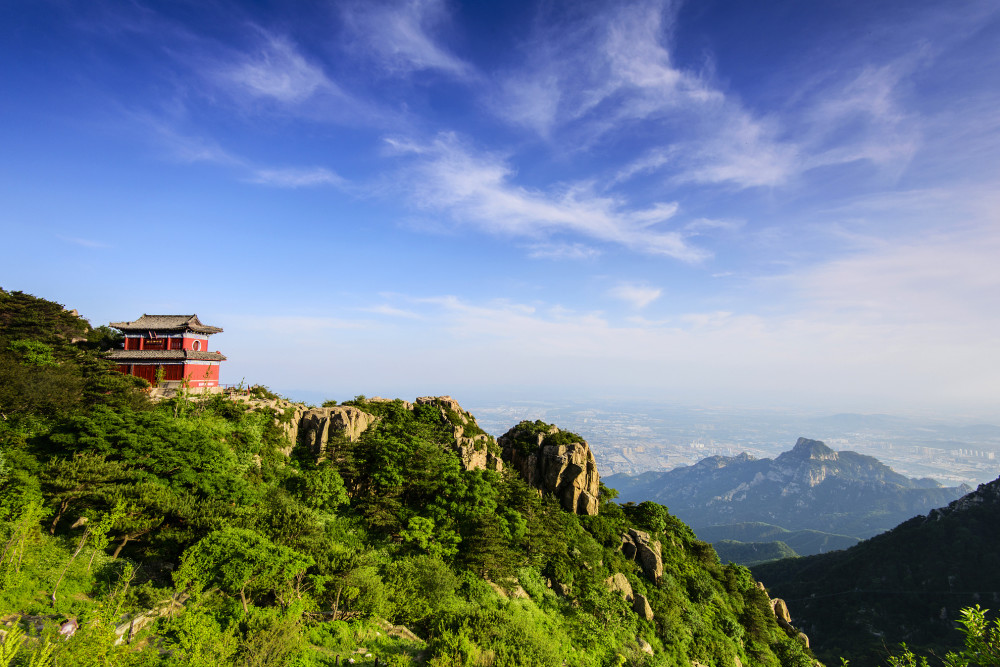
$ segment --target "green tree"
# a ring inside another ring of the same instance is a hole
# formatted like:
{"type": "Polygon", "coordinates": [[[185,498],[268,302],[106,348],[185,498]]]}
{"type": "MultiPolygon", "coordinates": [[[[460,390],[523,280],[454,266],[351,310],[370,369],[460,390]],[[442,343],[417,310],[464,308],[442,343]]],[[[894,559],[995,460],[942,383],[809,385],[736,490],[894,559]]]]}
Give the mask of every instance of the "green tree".
{"type": "Polygon", "coordinates": [[[346,489],[343,480],[335,467],[329,464],[322,464],[315,469],[304,472],[297,487],[299,499],[312,509],[330,511],[334,511],[349,501],[346,489]]]}
{"type": "Polygon", "coordinates": [[[119,462],[107,460],[106,455],[83,451],[71,457],[64,459],[57,458],[50,461],[40,475],[43,490],[54,504],[50,533],[54,534],[58,524],[67,511],[76,506],[92,507],[104,503],[117,485],[124,484],[133,477],[119,462]]]}
{"type": "MultiPolygon", "coordinates": [[[[949,652],[943,660],[945,667],[1000,667],[1000,619],[988,621],[986,615],[989,610],[981,609],[978,604],[961,610],[958,622],[959,626],[958,630],[963,634],[965,647],[957,652],[949,652]]],[[[927,667],[928,661],[927,657],[914,654],[905,643],[900,646],[900,653],[890,656],[887,661],[890,667],[927,667]]]]}
{"type": "Polygon", "coordinates": [[[239,597],[246,612],[256,595],[270,592],[280,598],[298,590],[299,578],[312,563],[311,559],[292,549],[272,542],[255,531],[235,528],[229,528],[211,533],[185,552],[175,578],[176,585],[200,591],[208,586],[217,586],[227,595],[239,597]]]}

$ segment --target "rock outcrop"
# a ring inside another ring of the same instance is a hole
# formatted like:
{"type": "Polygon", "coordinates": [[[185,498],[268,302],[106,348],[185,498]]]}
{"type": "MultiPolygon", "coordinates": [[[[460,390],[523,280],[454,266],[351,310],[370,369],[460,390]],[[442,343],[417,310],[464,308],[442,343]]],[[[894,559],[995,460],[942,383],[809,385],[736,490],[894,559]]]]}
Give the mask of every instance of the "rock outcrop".
{"type": "Polygon", "coordinates": [[[645,596],[641,594],[636,594],[632,603],[632,610],[641,618],[648,621],[652,621],[654,617],[654,614],[650,604],[645,596]]]}
{"type": "MultiPolygon", "coordinates": [[[[803,643],[807,649],[811,645],[808,636],[794,627],[791,623],[791,618],[789,610],[784,600],[779,598],[772,598],[768,595],[772,611],[779,626],[790,638],[796,638],[803,643]]],[[[758,582],[756,586],[767,593],[762,582],[758,582]]]]}
{"type": "Polygon", "coordinates": [[[440,408],[443,418],[452,424],[456,444],[455,448],[462,462],[463,468],[467,470],[486,469],[499,471],[503,469],[503,462],[491,449],[492,437],[481,431],[474,417],[462,408],[456,400],[447,395],[438,397],[417,397],[416,405],[435,405],[440,408]]]}
{"type": "MultiPolygon", "coordinates": [[[[289,445],[281,452],[288,456],[296,444],[306,446],[318,458],[326,457],[330,441],[342,438],[349,442],[356,442],[367,429],[378,420],[377,416],[353,405],[312,408],[283,399],[264,399],[232,393],[230,399],[251,409],[273,408],[278,416],[275,422],[287,437],[289,445]]],[[[491,436],[482,431],[474,417],[449,396],[426,396],[417,398],[414,402],[400,401],[403,408],[412,412],[417,406],[433,405],[439,408],[443,421],[451,425],[455,442],[454,449],[460,458],[464,469],[471,470],[477,469],[502,470],[503,462],[499,456],[499,449],[491,436]]],[[[396,399],[373,397],[364,400],[369,403],[389,403],[396,399]]]]}
{"type": "Polygon", "coordinates": [[[319,458],[325,455],[331,435],[344,437],[350,442],[356,442],[367,428],[376,421],[376,417],[353,406],[333,406],[335,407],[316,408],[305,411],[300,417],[297,428],[297,438],[299,443],[305,445],[319,458]]]}
{"type": "Polygon", "coordinates": [[[498,439],[504,461],[516,470],[527,483],[541,492],[555,496],[565,510],[579,514],[594,515],[598,514],[599,477],[594,456],[587,443],[578,436],[540,422],[523,421],[498,439]]]}
{"type": "Polygon", "coordinates": [[[663,575],[662,552],[662,546],[660,541],[653,541],[648,533],[630,528],[627,534],[622,535],[621,551],[626,558],[638,561],[647,577],[655,582],[663,575]]]}
{"type": "Polygon", "coordinates": [[[786,603],[781,598],[775,598],[771,600],[772,611],[777,619],[786,623],[791,623],[791,617],[786,603]]]}
{"type": "Polygon", "coordinates": [[[632,603],[634,599],[634,595],[633,590],[626,576],[621,573],[616,573],[612,576],[607,578],[605,584],[610,592],[620,592],[626,601],[632,603]]]}

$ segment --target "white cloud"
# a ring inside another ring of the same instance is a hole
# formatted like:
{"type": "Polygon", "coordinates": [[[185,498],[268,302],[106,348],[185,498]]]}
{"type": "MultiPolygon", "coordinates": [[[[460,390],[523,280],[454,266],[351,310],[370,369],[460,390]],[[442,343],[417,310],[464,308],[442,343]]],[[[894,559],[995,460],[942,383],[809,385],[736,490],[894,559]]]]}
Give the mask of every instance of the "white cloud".
{"type": "Polygon", "coordinates": [[[1000,322],[1000,236],[995,227],[931,232],[900,242],[881,242],[869,250],[831,261],[788,278],[812,305],[831,315],[860,322],[873,322],[900,328],[914,327],[908,335],[934,336],[945,331],[952,331],[956,340],[992,338],[1000,322]]]}
{"type": "Polygon", "coordinates": [[[328,186],[347,189],[349,182],[331,170],[321,166],[303,167],[270,167],[257,165],[248,159],[230,152],[213,141],[194,136],[186,135],[172,127],[168,122],[154,118],[146,114],[133,114],[132,119],[145,129],[152,129],[154,134],[173,160],[192,163],[208,163],[233,168],[246,174],[243,178],[246,182],[275,187],[292,188],[328,186]]]}
{"type": "Polygon", "coordinates": [[[520,75],[501,79],[498,90],[492,94],[492,99],[489,106],[509,122],[526,127],[547,138],[558,114],[562,97],[558,77],[553,73],[542,71],[524,78],[520,75]]]}
{"type": "Polygon", "coordinates": [[[559,135],[576,150],[642,135],[656,142],[643,156],[620,168],[608,181],[612,186],[624,182],[636,175],[670,168],[679,182],[734,184],[741,188],[784,184],[800,167],[797,147],[779,137],[779,122],[760,118],[697,72],[677,67],[671,55],[671,33],[677,7],[674,3],[647,1],[589,14],[568,26],[560,21],[529,43],[522,68],[504,73],[492,108],[503,119],[532,128],[544,137],[559,135]]]}
{"type": "Polygon", "coordinates": [[[583,185],[565,188],[555,194],[517,186],[513,182],[514,172],[505,162],[495,156],[471,154],[451,135],[443,135],[427,146],[395,140],[391,144],[398,152],[416,155],[416,163],[410,167],[406,178],[411,194],[418,206],[448,211],[458,223],[475,225],[491,233],[542,239],[558,233],[573,233],[598,241],[620,245],[639,252],[668,256],[693,263],[708,255],[705,251],[689,244],[684,234],[677,231],[660,231],[651,228],[667,221],[676,214],[677,204],[660,202],[647,209],[631,209],[621,200],[596,195],[583,185]]]}
{"type": "Polygon", "coordinates": [[[742,188],[782,185],[801,169],[799,151],[796,146],[778,140],[773,125],[754,118],[742,110],[734,108],[712,119],[721,123],[714,135],[691,143],[684,148],[691,166],[677,177],[681,182],[712,183],[730,183],[742,188]]]}
{"type": "Polygon", "coordinates": [[[320,89],[335,87],[319,66],[308,62],[288,39],[266,34],[257,51],[250,54],[242,54],[236,61],[219,67],[214,74],[221,81],[252,97],[269,98],[288,104],[296,104],[306,101],[320,89]]]}
{"type": "Polygon", "coordinates": [[[328,169],[321,167],[312,168],[256,169],[249,180],[259,184],[290,188],[323,186],[344,187],[347,181],[328,169]]]}
{"type": "Polygon", "coordinates": [[[361,2],[345,6],[343,13],[345,23],[352,28],[357,40],[378,56],[386,70],[398,72],[408,72],[416,70],[440,70],[459,77],[471,76],[473,68],[438,43],[433,33],[447,23],[448,18],[444,4],[439,0],[403,0],[399,2],[361,2]]]}
{"type": "Polygon", "coordinates": [[[384,304],[374,306],[362,309],[366,312],[392,317],[410,319],[422,319],[421,315],[412,311],[384,304]]]}
{"type": "Polygon", "coordinates": [[[595,258],[601,255],[601,250],[579,243],[541,243],[529,246],[529,257],[535,259],[568,260],[586,260],[595,258]]]}
{"type": "Polygon", "coordinates": [[[636,309],[642,309],[660,297],[662,293],[661,289],[642,284],[622,282],[617,285],[608,291],[609,295],[625,302],[636,309]]]}
{"type": "Polygon", "coordinates": [[[908,163],[921,145],[922,133],[918,118],[904,111],[899,100],[899,86],[904,77],[911,74],[919,59],[910,57],[879,67],[865,65],[856,76],[829,86],[817,92],[812,107],[806,110],[804,119],[807,124],[804,141],[810,146],[811,154],[804,162],[805,169],[864,160],[880,166],[900,169],[908,163]]]}
{"type": "Polygon", "coordinates": [[[663,148],[657,148],[647,152],[642,156],[621,168],[618,172],[611,180],[611,184],[615,184],[627,181],[638,174],[656,171],[668,164],[673,158],[669,149],[663,148]]]}
{"type": "Polygon", "coordinates": [[[213,87],[205,96],[215,104],[218,90],[225,92],[239,107],[239,113],[265,113],[326,124],[353,126],[374,126],[399,127],[402,123],[400,112],[389,109],[373,99],[365,99],[346,90],[328,75],[322,63],[306,56],[291,39],[254,26],[254,49],[238,50],[209,43],[192,54],[179,57],[213,87]]]}

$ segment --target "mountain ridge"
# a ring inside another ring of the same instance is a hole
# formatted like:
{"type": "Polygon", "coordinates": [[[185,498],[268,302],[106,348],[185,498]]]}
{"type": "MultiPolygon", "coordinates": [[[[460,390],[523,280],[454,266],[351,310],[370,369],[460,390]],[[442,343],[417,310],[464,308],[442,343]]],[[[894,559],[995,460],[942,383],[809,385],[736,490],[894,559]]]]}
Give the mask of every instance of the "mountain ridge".
{"type": "Polygon", "coordinates": [[[971,490],[968,486],[944,487],[934,481],[908,478],[872,457],[851,451],[835,451],[820,441],[800,437],[793,448],[772,459],[753,457],[745,453],[732,457],[712,456],[688,466],[661,473],[644,473],[636,477],[613,475],[604,480],[617,489],[623,502],[651,500],[667,505],[695,529],[733,523],[760,522],[778,525],[787,529],[810,529],[862,538],[870,537],[894,526],[907,518],[946,504],[971,490]]]}

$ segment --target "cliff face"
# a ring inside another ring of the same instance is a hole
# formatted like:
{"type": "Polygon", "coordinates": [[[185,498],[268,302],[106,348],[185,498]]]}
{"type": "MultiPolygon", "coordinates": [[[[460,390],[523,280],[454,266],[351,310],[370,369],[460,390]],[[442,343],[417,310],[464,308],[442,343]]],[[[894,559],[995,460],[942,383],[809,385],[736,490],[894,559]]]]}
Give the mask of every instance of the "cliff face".
{"type": "Polygon", "coordinates": [[[354,406],[336,406],[306,410],[300,415],[297,422],[296,441],[307,446],[318,458],[325,454],[331,436],[341,435],[351,442],[356,442],[367,428],[377,420],[374,416],[354,406]]]}
{"type": "MultiPolygon", "coordinates": [[[[371,425],[377,422],[378,417],[357,406],[347,405],[308,409],[300,405],[289,404],[286,409],[290,410],[289,417],[281,423],[291,442],[306,446],[318,459],[327,456],[331,440],[343,439],[355,443],[371,425]]],[[[440,409],[442,420],[450,425],[455,439],[454,451],[459,455],[464,468],[470,470],[479,469],[502,470],[503,462],[495,455],[496,447],[491,436],[481,431],[474,417],[449,396],[431,397],[417,397],[414,402],[402,401],[403,408],[413,410],[415,406],[434,405],[440,409]]],[[[376,404],[389,400],[376,397],[367,400],[376,404]]]]}
{"type": "MultiPolygon", "coordinates": [[[[412,410],[417,406],[435,406],[440,410],[442,421],[450,425],[454,439],[454,449],[466,470],[486,469],[500,471],[508,464],[532,487],[558,498],[563,508],[576,514],[593,515],[598,514],[599,477],[594,456],[585,440],[576,435],[542,423],[523,422],[512,428],[494,444],[492,437],[480,429],[474,417],[449,396],[431,397],[418,397],[413,403],[402,401],[403,409],[412,410]],[[501,453],[497,456],[497,444],[501,453]]],[[[284,426],[291,440],[307,447],[319,458],[327,455],[331,440],[341,438],[355,443],[378,418],[358,406],[348,405],[311,409],[296,407],[284,426]]],[[[382,402],[387,399],[376,398],[366,399],[371,402],[382,402]]]]}
{"type": "Polygon", "coordinates": [[[559,499],[564,509],[578,514],[593,515],[598,514],[599,477],[594,456],[587,443],[579,436],[540,422],[523,421],[498,439],[502,452],[502,458],[530,485],[559,499]]]}
{"type": "Polygon", "coordinates": [[[442,418],[451,423],[456,444],[455,449],[461,460],[464,468],[468,470],[487,469],[500,471],[503,467],[503,461],[492,452],[493,438],[481,430],[473,415],[462,408],[457,401],[448,396],[439,397],[417,397],[416,405],[435,405],[441,409],[442,418]]]}

